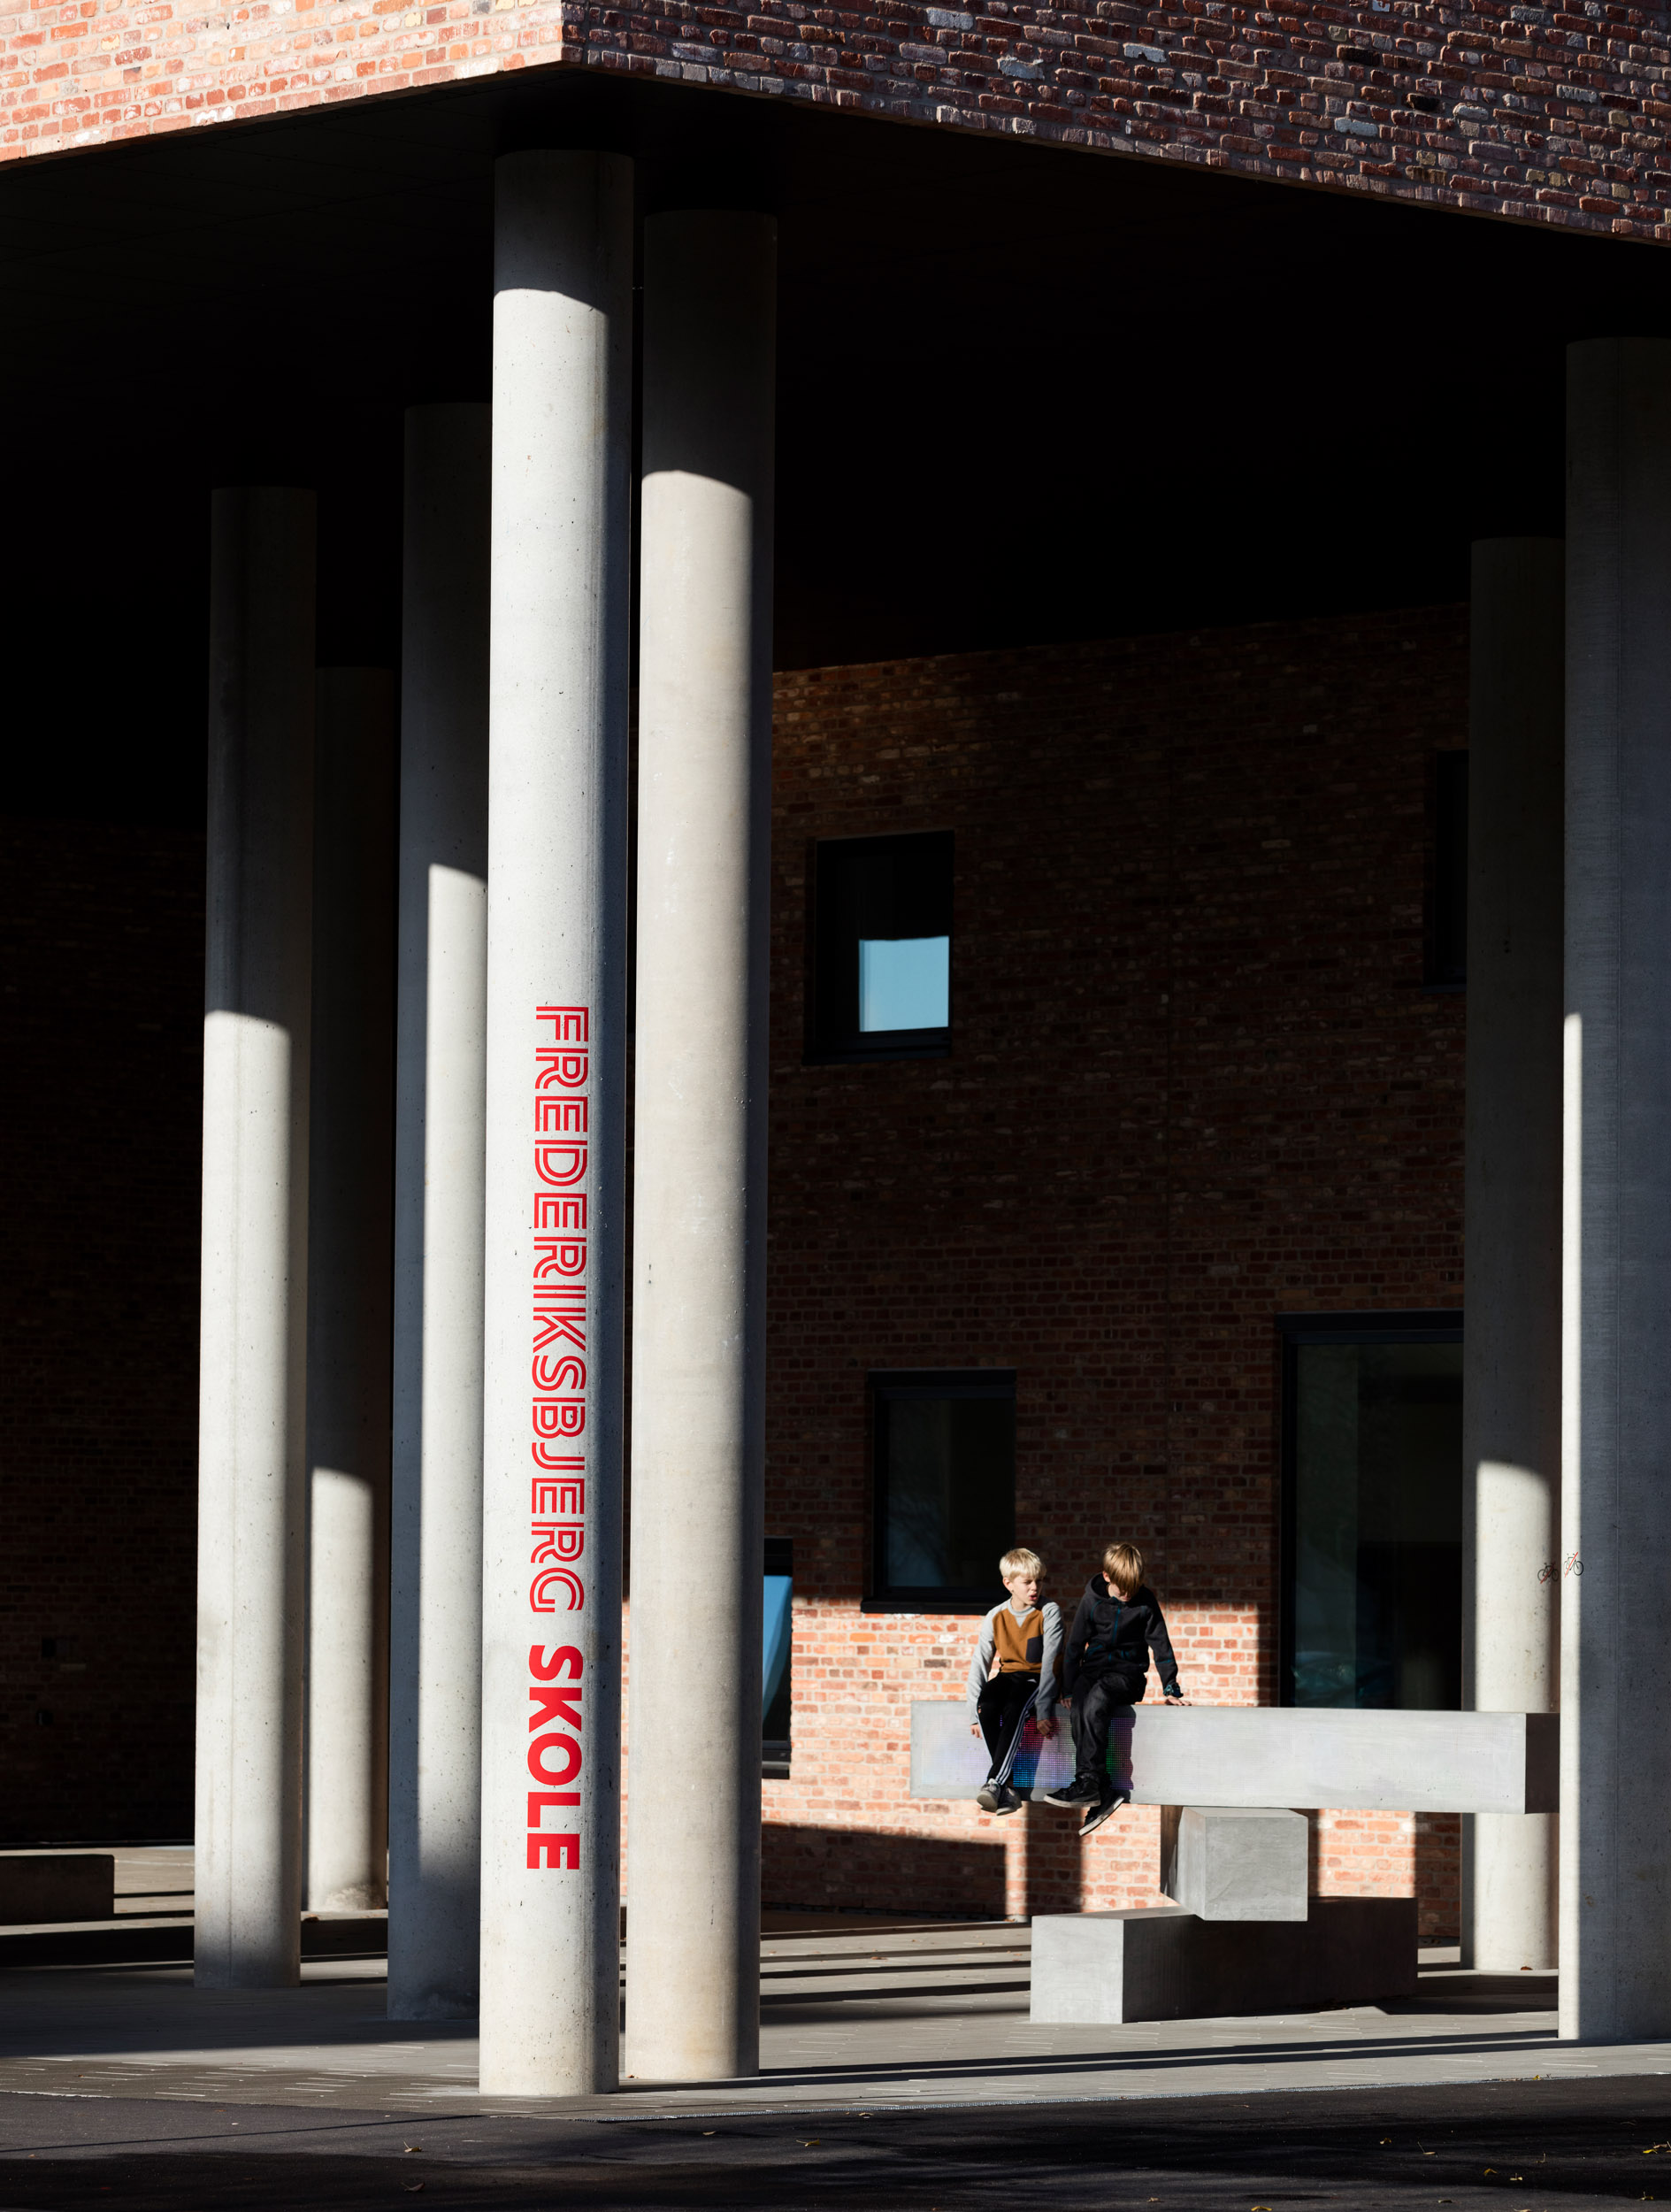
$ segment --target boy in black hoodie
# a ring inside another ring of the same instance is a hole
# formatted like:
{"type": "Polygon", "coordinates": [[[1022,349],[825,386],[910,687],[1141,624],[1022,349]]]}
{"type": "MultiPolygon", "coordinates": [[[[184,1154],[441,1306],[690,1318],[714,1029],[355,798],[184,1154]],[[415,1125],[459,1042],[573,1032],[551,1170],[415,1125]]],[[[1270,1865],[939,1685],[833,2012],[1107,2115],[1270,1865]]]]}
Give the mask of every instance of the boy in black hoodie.
{"type": "Polygon", "coordinates": [[[1124,1542],[1111,1545],[1105,1553],[1104,1571],[1091,1578],[1063,1647],[1062,1700],[1070,1701],[1077,1770],[1071,1785],[1045,1793],[1046,1802],[1085,1811],[1080,1835],[1090,1835],[1128,1800],[1129,1791],[1108,1777],[1108,1751],[1111,1721],[1119,1709],[1136,1704],[1145,1694],[1149,1654],[1153,1653],[1167,1701],[1184,1704],[1173,1650],[1158,1600],[1143,1581],[1144,1562],[1138,1548],[1124,1542]]]}

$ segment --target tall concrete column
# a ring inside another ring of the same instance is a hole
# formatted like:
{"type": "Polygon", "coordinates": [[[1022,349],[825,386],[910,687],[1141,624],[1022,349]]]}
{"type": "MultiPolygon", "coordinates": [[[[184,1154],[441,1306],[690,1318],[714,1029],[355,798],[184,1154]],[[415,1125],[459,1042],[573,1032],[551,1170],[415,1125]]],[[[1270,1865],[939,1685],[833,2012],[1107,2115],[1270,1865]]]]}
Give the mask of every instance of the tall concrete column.
{"type": "Polygon", "coordinates": [[[486,1026],[490,410],[484,403],[414,407],[406,415],[402,634],[394,1360],[389,2017],[474,2016],[479,1999],[480,1801],[482,1299],[486,1026]]]}
{"type": "Polygon", "coordinates": [[[387,670],[348,667],[320,670],[317,686],[308,1337],[309,1543],[304,1901],[310,1909],[381,1907],[387,1899],[388,1546],[394,1033],[395,718],[395,678],[387,670]]]}
{"type": "Polygon", "coordinates": [[[1660,2038],[1671,2032],[1671,1855],[1665,1837],[1671,1779],[1671,1388],[1665,1336],[1671,1303],[1671,342],[1590,341],[1568,349],[1567,586],[1566,1102],[1564,1225],[1560,2025],[1563,2036],[1603,2039],[1660,2038]]]}
{"type": "MultiPolygon", "coordinates": [[[[1560,540],[1526,539],[1476,542],[1472,560],[1466,1150],[1465,1561],[1464,1702],[1477,1710],[1551,1711],[1557,1704],[1559,1670],[1560,1441],[1564,557],[1560,540]]],[[[1554,1966],[1557,1934],[1555,1816],[1476,1816],[1465,1854],[1464,1941],[1470,1963],[1500,1971],[1554,1966]]]]}
{"type": "Polygon", "coordinates": [[[659,215],[645,224],[634,1237],[632,1544],[646,1599],[632,1617],[626,2070],[640,2078],[701,2080],[758,2069],[764,1315],[776,225],[764,215],[705,211],[659,215]],[[678,1602],[658,1588],[677,1560],[678,1602]]]}
{"type": "Polygon", "coordinates": [[[315,498],[310,491],[242,488],[215,492],[211,508],[206,984],[203,1110],[195,1822],[195,1979],[201,1987],[275,1986],[298,1980],[300,1939],[312,799],[314,758],[315,498]]]}
{"type": "Polygon", "coordinates": [[[481,2081],[494,2093],[559,2095],[612,2089],[617,2083],[627,718],[632,166],[609,154],[529,151],[496,164],[494,353],[484,1402],[481,2081]]]}

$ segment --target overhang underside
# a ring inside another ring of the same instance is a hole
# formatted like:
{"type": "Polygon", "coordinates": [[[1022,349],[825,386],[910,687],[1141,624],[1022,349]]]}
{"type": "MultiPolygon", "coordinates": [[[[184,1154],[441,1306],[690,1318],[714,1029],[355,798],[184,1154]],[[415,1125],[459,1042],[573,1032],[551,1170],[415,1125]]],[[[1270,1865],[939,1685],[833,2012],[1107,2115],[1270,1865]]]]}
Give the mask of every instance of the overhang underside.
{"type": "Polygon", "coordinates": [[[17,165],[0,180],[8,472],[13,749],[7,809],[195,820],[201,810],[207,492],[226,480],[307,481],[321,491],[321,659],[393,665],[397,657],[401,410],[488,392],[493,159],[529,144],[606,144],[634,157],[640,205],[765,204],[781,229],[776,664],[789,668],[1460,600],[1471,538],[1561,528],[1564,346],[1574,338],[1667,326],[1657,249],[1154,164],[1128,162],[589,73],[540,72],[17,165]]]}

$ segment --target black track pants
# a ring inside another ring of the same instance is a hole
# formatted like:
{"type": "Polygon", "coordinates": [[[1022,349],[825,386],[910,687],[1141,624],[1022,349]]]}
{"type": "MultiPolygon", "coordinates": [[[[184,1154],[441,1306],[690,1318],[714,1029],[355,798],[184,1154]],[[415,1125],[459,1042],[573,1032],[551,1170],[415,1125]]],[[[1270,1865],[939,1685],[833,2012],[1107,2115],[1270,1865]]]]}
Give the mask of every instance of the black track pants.
{"type": "Polygon", "coordinates": [[[1008,1781],[1023,1727],[1039,1687],[1039,1676],[1023,1673],[1001,1673],[990,1679],[981,1690],[977,1713],[990,1757],[989,1781],[1008,1781]]]}

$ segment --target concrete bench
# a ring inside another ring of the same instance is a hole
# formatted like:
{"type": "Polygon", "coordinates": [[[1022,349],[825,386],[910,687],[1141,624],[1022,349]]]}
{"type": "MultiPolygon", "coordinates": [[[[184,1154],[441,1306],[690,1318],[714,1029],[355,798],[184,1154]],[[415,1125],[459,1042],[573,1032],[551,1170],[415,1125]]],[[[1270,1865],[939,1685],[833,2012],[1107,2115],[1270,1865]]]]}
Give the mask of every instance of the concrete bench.
{"type": "MultiPolygon", "coordinates": [[[[1559,1716],[1364,1709],[1192,1707],[1164,1711],[1139,1705],[1131,1720],[1116,1723],[1111,1747],[1137,1804],[1522,1814],[1558,1810],[1559,1716]]],[[[910,1795],[922,1799],[973,1799],[989,1762],[982,1741],[970,1734],[963,1704],[918,1700],[912,1706],[910,1795]]],[[[1019,1760],[1017,1778],[1045,1790],[1071,1778],[1073,1751],[1065,1714],[1055,1738],[1040,1746],[1032,1772],[1019,1760]]]]}
{"type": "MultiPolygon", "coordinates": [[[[1138,1706],[1115,1724],[1109,1763],[1137,1803],[1162,1807],[1161,1887],[1174,1907],[1034,1918],[1031,2004],[1035,2021],[1093,2023],[1267,2013],[1373,2001],[1414,1989],[1417,1924],[1414,1900],[1308,1898],[1307,1824],[1292,1808],[1503,1814],[1551,1813],[1558,1809],[1558,1716],[1384,1710],[1138,1706]]],[[[973,1799],[985,1778],[988,1758],[962,1703],[916,1701],[912,1706],[911,1795],[925,1799],[973,1799]]],[[[1014,1780],[1042,1792],[1069,1778],[1074,1762],[1066,1724],[1050,1742],[1030,1742],[1016,1763],[1014,1780]]]]}
{"type": "Polygon", "coordinates": [[[114,1913],[114,1855],[107,1853],[88,1852],[41,1853],[0,1852],[0,1924],[13,1925],[110,1918],[114,1913]]]}
{"type": "Polygon", "coordinates": [[[1112,2024],[1321,2009],[1413,1994],[1417,1982],[1416,1908],[1414,1899],[1314,1899],[1306,1922],[1210,1924],[1177,1907],[1033,1917],[1031,2018],[1039,2023],[1112,2024]]]}

